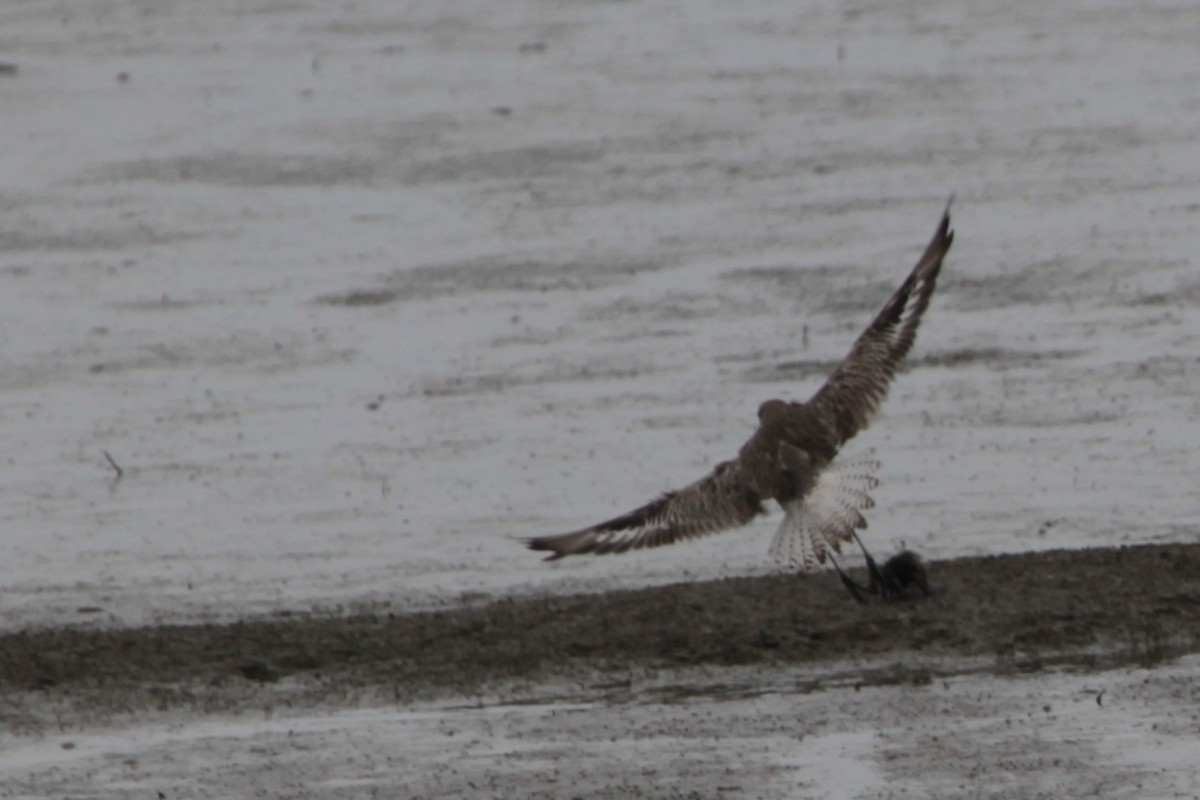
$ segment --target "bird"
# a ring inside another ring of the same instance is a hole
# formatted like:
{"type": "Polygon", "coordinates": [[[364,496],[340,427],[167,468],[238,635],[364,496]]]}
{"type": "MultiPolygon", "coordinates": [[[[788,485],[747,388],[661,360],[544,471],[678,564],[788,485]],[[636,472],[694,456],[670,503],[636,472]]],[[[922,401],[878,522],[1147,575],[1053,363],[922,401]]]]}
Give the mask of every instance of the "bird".
{"type": "Polygon", "coordinates": [[[613,554],[667,545],[747,525],[767,510],[766,501],[774,500],[785,512],[769,550],[772,557],[808,572],[830,560],[850,593],[862,604],[870,593],[885,599],[909,596],[913,586],[928,594],[928,584],[921,559],[909,551],[896,555],[880,570],[857,534],[867,524],[863,512],[875,505],[868,491],[876,487],[879,462],[870,456],[837,462],[840,449],[869,424],[885,398],[898,369],[914,344],[917,330],[932,298],[943,263],[954,239],[948,203],[937,229],[915,265],[818,390],[805,402],[769,399],[758,406],[758,427],[733,458],[718,464],[704,477],[617,517],[572,532],[524,539],[529,549],[549,553],[548,561],[584,554],[613,554]],[[848,577],[831,555],[855,539],[865,555],[870,582],[865,588],[848,577]]]}

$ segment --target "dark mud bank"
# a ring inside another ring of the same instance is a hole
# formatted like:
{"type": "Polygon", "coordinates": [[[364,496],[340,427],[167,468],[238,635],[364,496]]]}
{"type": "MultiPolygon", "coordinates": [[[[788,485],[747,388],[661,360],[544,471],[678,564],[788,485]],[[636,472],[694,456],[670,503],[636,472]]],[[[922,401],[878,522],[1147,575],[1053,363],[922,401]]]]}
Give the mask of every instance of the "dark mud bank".
{"type": "Polygon", "coordinates": [[[97,630],[75,628],[10,632],[0,636],[0,696],[47,699],[53,704],[111,712],[187,706],[200,710],[316,704],[371,695],[400,701],[443,694],[470,694],[506,683],[559,678],[594,681],[599,673],[620,680],[634,670],[725,665],[862,664],[864,681],[915,680],[946,673],[938,664],[969,660],[999,673],[1065,666],[1095,669],[1129,662],[1147,665],[1200,649],[1200,545],[1169,545],[1021,554],[930,563],[928,569],[936,595],[924,601],[858,607],[831,575],[741,578],[585,596],[518,598],[458,610],[400,615],[323,616],[299,615],[229,624],[97,630]],[[906,665],[899,672],[876,669],[881,664],[906,665]]]}

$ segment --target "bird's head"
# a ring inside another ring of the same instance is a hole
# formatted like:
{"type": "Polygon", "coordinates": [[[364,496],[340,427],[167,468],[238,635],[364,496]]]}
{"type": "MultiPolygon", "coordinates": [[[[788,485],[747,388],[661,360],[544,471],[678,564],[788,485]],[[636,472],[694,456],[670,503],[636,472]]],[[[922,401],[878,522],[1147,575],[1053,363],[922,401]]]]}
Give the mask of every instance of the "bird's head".
{"type": "Polygon", "coordinates": [[[764,425],[768,424],[771,420],[777,419],[783,416],[789,408],[789,404],[785,401],[778,399],[772,399],[764,402],[759,406],[758,413],[760,424],[764,425]]]}

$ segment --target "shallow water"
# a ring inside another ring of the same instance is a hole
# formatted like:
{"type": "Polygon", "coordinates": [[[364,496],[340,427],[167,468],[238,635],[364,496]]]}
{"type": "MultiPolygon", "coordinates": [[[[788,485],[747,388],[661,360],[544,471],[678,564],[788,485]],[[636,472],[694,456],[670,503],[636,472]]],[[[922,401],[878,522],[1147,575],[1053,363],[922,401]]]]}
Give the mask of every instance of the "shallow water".
{"type": "Polygon", "coordinates": [[[301,4],[136,4],[112,1],[69,11],[29,1],[0,10],[15,75],[0,77],[8,157],[0,161],[0,448],[7,454],[0,620],[8,629],[36,622],[126,624],[219,618],[314,606],[416,608],[507,592],[593,590],[776,569],[765,556],[773,520],[705,542],[621,559],[542,564],[513,538],[575,528],[626,510],[726,460],[750,433],[759,401],[809,396],[914,260],[952,191],[958,238],[911,361],[874,427],[850,445],[885,461],[868,540],[884,554],[906,543],[931,557],[1195,538],[1197,242],[1197,62],[1188,13],[1170,6],[1026,3],[1001,16],[989,4],[755,5],[436,4],[312,6],[301,4]]]}
{"type": "Polygon", "coordinates": [[[248,797],[282,793],[296,798],[365,796],[448,797],[477,793],[534,797],[675,797],[712,796],[782,798],[920,797],[1107,797],[1188,796],[1197,778],[1194,725],[1180,718],[1177,706],[1192,701],[1197,661],[1193,657],[1168,667],[996,678],[969,675],[922,685],[799,691],[795,672],[742,671],[743,692],[693,674],[682,679],[693,687],[688,697],[666,704],[632,695],[619,702],[558,695],[554,702],[513,704],[482,697],[474,703],[343,711],[313,715],[287,713],[165,722],[93,733],[55,735],[5,751],[4,796],[126,797],[130,791],[163,791],[174,797],[248,797]]]}

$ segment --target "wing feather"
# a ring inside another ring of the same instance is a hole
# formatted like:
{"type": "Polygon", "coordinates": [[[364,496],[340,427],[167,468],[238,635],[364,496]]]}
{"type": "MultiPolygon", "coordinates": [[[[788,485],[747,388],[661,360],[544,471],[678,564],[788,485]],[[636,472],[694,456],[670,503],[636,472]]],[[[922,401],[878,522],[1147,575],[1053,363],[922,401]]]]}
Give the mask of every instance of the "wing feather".
{"type": "Polygon", "coordinates": [[[552,552],[547,561],[579,554],[610,554],[665,545],[742,526],[764,511],[761,498],[748,481],[738,461],[719,464],[708,476],[681,489],[666,493],[656,500],[630,512],[602,523],[570,533],[528,539],[527,544],[531,550],[552,552]]]}
{"type": "Polygon", "coordinates": [[[912,347],[920,321],[930,302],[944,258],[954,240],[948,206],[940,224],[924,253],[906,279],[856,341],[849,353],[809,402],[810,406],[829,421],[843,444],[867,426],[885,397],[898,367],[912,347]]]}

